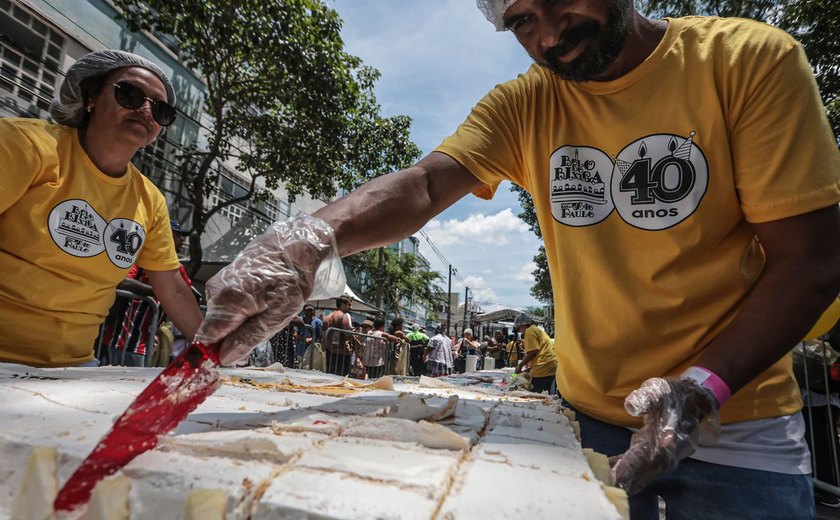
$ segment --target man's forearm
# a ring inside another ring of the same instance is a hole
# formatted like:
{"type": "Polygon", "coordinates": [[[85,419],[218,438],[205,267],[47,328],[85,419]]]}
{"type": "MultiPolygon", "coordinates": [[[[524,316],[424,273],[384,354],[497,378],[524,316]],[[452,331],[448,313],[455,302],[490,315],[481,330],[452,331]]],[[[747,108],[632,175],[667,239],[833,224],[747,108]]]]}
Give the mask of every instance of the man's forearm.
{"type": "Polygon", "coordinates": [[[328,223],[335,230],[340,256],[346,256],[362,250],[394,243],[417,231],[437,214],[477,187],[480,183],[474,176],[452,159],[440,153],[433,153],[408,169],[376,178],[355,191],[317,211],[314,215],[328,223]]]}
{"type": "Polygon", "coordinates": [[[840,291],[840,213],[836,206],[780,221],[754,225],[767,257],[767,262],[760,277],[747,297],[738,315],[715,339],[704,351],[697,364],[711,370],[726,382],[733,394],[785,355],[804,336],[840,291]]]}
{"type": "Polygon", "coordinates": [[[795,344],[799,342],[837,294],[834,288],[834,296],[820,291],[810,277],[802,271],[802,266],[784,264],[767,268],[746,300],[740,313],[713,341],[696,363],[712,371],[725,381],[733,394],[788,353],[795,344]]]}

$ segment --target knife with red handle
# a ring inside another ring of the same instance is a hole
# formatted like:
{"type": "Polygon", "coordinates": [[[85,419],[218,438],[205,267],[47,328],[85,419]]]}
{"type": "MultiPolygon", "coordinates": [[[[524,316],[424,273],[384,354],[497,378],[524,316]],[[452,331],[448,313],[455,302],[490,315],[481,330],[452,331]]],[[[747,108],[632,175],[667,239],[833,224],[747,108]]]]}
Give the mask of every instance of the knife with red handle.
{"type": "Polygon", "coordinates": [[[55,512],[71,511],[88,502],[94,487],[100,480],[118,471],[137,456],[156,446],[159,437],[170,432],[190,413],[220,386],[220,376],[216,368],[220,365],[219,346],[193,342],[154,379],[131,404],[60,490],[54,503],[55,512]]]}

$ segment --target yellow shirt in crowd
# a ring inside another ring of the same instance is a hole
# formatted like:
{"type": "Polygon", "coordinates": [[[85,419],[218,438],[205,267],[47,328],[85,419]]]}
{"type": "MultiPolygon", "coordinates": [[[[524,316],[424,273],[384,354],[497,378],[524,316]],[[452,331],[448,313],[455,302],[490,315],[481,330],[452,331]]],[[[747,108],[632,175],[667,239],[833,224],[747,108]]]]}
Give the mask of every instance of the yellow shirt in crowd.
{"type": "Polygon", "coordinates": [[[123,177],[113,178],[101,172],[82,149],[75,129],[38,120],[9,118],[0,120],[0,361],[22,363],[37,366],[59,366],[79,364],[93,359],[93,346],[99,327],[115,297],[115,288],[135,262],[144,269],[163,271],[177,269],[179,264],[172,239],[165,199],[158,189],[131,164],[123,177]]]}
{"type": "MultiPolygon", "coordinates": [[[[575,83],[563,80],[537,64],[516,79],[498,86],[479,102],[464,123],[436,149],[454,158],[486,184],[475,193],[488,199],[504,179],[525,187],[534,200],[551,270],[556,316],[559,393],[585,413],[614,424],[639,425],[623,408],[623,399],[649,377],[677,375],[694,363],[717,334],[732,321],[763,269],[765,259],[751,224],[777,220],[827,207],[840,201],[840,159],[804,50],[790,36],[765,24],[739,19],[692,17],[670,20],[665,36],[647,60],[625,75],[612,81],[575,83]]],[[[792,414],[801,408],[801,398],[791,371],[791,357],[786,356],[738,392],[721,410],[723,423],[792,414]]]]}
{"type": "Polygon", "coordinates": [[[554,347],[547,333],[535,325],[532,325],[526,329],[524,336],[525,354],[537,350],[537,356],[529,363],[530,369],[530,375],[533,377],[546,377],[554,375],[558,368],[558,363],[554,347]]]}

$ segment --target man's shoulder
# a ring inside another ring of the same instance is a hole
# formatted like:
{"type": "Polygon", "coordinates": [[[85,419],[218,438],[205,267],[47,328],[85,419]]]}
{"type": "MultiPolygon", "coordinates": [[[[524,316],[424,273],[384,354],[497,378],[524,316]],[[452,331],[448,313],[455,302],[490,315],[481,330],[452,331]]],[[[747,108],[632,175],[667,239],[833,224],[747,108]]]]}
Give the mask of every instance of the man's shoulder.
{"type": "Polygon", "coordinates": [[[799,44],[792,36],[780,29],[759,21],[740,18],[690,16],[671,20],[670,23],[676,24],[681,40],[700,49],[706,49],[710,52],[721,51],[734,62],[744,57],[750,56],[765,55],[772,57],[784,55],[799,44]]]}

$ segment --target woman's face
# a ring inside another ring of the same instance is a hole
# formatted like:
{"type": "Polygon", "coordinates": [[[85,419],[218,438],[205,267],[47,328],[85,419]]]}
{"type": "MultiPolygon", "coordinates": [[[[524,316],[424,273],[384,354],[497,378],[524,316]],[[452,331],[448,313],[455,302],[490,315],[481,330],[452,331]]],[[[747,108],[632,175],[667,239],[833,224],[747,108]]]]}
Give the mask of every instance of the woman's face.
{"type": "Polygon", "coordinates": [[[151,143],[160,134],[161,126],[153,119],[151,111],[151,102],[147,100],[137,109],[124,108],[116,101],[114,84],[126,82],[140,89],[146,97],[156,100],[167,101],[166,90],[162,82],[153,72],[141,67],[128,67],[114,71],[108,75],[98,96],[86,104],[93,106],[87,130],[88,134],[97,133],[108,136],[115,140],[134,146],[138,149],[151,143]]]}

